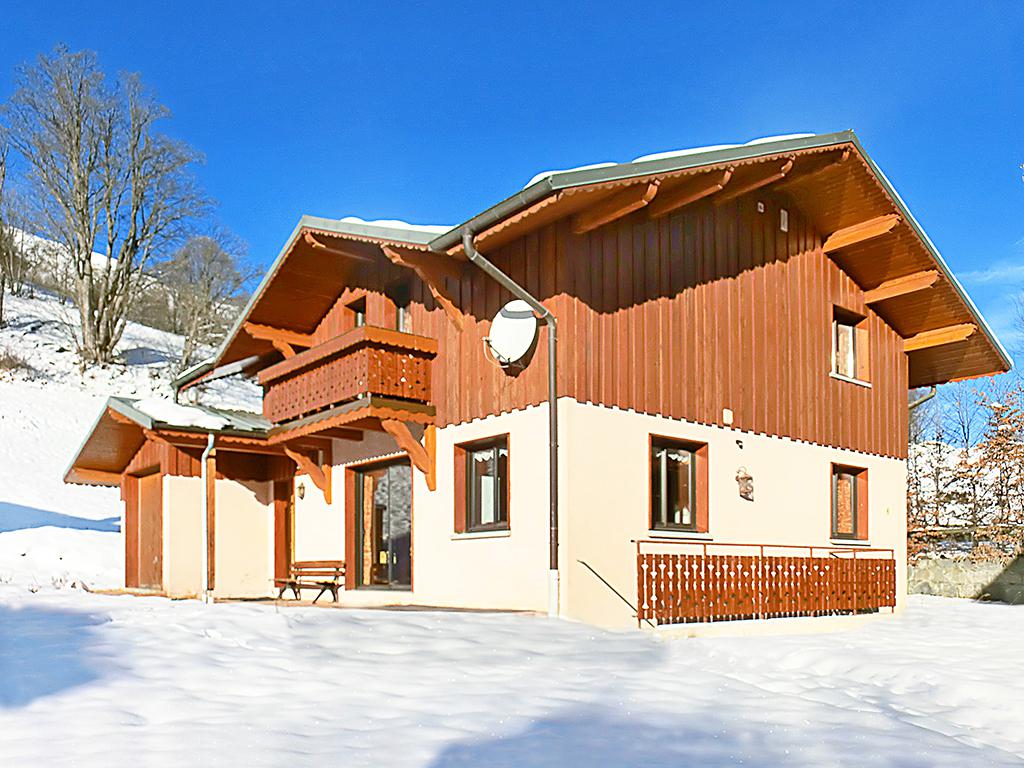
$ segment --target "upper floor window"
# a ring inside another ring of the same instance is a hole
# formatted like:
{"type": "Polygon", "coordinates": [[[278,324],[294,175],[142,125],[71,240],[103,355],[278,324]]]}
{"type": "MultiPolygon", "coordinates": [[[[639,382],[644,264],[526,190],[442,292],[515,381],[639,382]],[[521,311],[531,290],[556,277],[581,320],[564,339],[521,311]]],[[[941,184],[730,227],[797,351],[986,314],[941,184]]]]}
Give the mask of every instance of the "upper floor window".
{"type": "Polygon", "coordinates": [[[347,313],[351,322],[352,327],[357,328],[366,325],[366,298],[365,296],[350,302],[347,306],[347,313]]]}
{"type": "Polygon", "coordinates": [[[839,539],[867,539],[867,511],[868,507],[867,484],[867,469],[832,464],[831,485],[832,496],[831,511],[831,537],[839,539]]]}
{"type": "Polygon", "coordinates": [[[456,532],[474,532],[500,530],[509,530],[509,458],[508,435],[456,446],[456,532]]]}
{"type": "Polygon", "coordinates": [[[832,373],[842,378],[866,382],[869,378],[869,356],[867,326],[866,318],[837,307],[833,310],[832,333],[832,373]]]}
{"type": "Polygon", "coordinates": [[[660,437],[652,437],[650,446],[651,530],[707,531],[706,469],[706,445],[660,437]]]}

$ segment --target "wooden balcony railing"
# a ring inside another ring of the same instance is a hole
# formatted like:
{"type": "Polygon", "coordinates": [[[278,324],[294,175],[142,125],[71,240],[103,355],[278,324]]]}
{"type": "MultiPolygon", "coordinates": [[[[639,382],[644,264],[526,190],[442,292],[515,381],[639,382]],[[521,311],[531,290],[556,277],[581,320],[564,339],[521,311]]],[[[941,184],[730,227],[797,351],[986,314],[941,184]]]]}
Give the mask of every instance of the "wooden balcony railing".
{"type": "Polygon", "coordinates": [[[877,612],[882,607],[896,606],[896,565],[893,550],[858,547],[823,547],[756,544],[732,544],[692,541],[640,540],[636,542],[638,598],[638,620],[667,624],[877,612]],[[687,551],[651,552],[655,545],[660,549],[682,547],[687,551]],[[727,554],[708,554],[708,546],[724,550],[727,554]]]}
{"type": "Polygon", "coordinates": [[[373,395],[420,403],[429,403],[431,387],[431,362],[437,352],[437,342],[431,338],[364,325],[260,371],[258,381],[264,389],[263,410],[266,418],[276,424],[299,418],[369,395],[373,395]]]}

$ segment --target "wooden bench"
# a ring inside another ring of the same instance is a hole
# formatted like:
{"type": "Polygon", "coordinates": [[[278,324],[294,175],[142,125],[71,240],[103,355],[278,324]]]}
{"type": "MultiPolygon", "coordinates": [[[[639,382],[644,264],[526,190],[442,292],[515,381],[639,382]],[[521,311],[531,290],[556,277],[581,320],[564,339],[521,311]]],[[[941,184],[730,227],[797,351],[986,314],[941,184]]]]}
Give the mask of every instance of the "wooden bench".
{"type": "Polygon", "coordinates": [[[279,588],[278,600],[282,598],[285,592],[290,589],[297,600],[300,599],[300,589],[318,589],[319,593],[313,601],[315,603],[326,591],[331,593],[334,603],[338,602],[338,592],[343,584],[345,573],[345,561],[329,560],[294,561],[290,568],[288,578],[275,578],[275,583],[279,588]]]}

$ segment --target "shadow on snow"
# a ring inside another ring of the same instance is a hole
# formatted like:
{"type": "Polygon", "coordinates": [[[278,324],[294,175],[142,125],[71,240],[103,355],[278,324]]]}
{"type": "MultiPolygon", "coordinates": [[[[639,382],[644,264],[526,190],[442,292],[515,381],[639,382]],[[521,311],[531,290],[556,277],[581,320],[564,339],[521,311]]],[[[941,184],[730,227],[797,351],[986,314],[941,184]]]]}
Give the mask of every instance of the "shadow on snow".
{"type": "Polygon", "coordinates": [[[31,607],[15,608],[0,605],[0,709],[25,706],[37,699],[98,680],[101,676],[96,660],[92,658],[89,647],[93,629],[108,620],[84,613],[31,607]]]}
{"type": "Polygon", "coordinates": [[[120,517],[115,517],[98,520],[79,517],[0,501],[0,533],[50,526],[78,530],[87,530],[116,533],[120,531],[120,517]]]}

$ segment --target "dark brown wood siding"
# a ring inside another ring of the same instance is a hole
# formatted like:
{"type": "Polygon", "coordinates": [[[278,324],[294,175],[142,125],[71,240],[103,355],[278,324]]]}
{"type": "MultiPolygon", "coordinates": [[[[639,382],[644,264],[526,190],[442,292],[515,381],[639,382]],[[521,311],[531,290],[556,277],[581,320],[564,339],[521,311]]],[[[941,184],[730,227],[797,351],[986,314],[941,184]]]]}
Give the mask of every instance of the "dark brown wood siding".
{"type": "MultiPolygon", "coordinates": [[[[900,337],[864,303],[862,290],[820,249],[821,236],[785,195],[761,191],[724,204],[696,204],[654,221],[642,210],[583,235],[574,235],[566,218],[484,254],[552,309],[559,322],[559,394],[582,401],[710,424],[720,424],[725,407],[734,411],[734,428],[901,458],[906,455],[907,365],[900,337]],[[865,316],[870,340],[870,388],[830,378],[833,305],[865,316]],[[780,229],[780,208],[789,212],[788,233],[780,229]]],[[[461,333],[412,273],[410,332],[436,338],[440,344],[432,375],[432,397],[439,427],[544,402],[547,394],[546,339],[543,329],[525,370],[509,373],[494,364],[483,345],[493,316],[511,296],[479,270],[467,264],[458,285],[450,287],[466,318],[461,333]]],[[[315,332],[318,342],[344,329],[340,306],[365,290],[369,323],[383,325],[393,318],[387,298],[401,272],[382,258],[377,265],[361,265],[351,280],[360,290],[348,289],[315,332]]]]}

